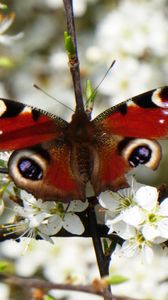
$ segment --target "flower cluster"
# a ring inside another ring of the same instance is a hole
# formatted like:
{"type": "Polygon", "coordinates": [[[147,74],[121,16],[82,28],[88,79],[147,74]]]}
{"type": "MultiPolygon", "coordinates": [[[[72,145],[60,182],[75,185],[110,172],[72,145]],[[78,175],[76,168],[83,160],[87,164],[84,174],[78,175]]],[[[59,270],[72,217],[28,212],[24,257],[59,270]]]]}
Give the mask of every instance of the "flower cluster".
{"type": "Polygon", "coordinates": [[[147,262],[151,262],[153,257],[154,251],[159,249],[163,249],[164,242],[168,240],[168,198],[165,199],[160,203],[158,199],[159,195],[157,188],[150,186],[138,185],[133,178],[131,187],[120,191],[117,193],[109,192],[101,193],[99,201],[102,207],[106,208],[105,221],[106,224],[109,228],[109,234],[115,233],[123,239],[125,240],[120,250],[123,255],[127,257],[132,257],[141,254],[147,262]]]}
{"type": "Polygon", "coordinates": [[[43,239],[52,243],[54,241],[49,237],[57,234],[62,228],[74,235],[81,235],[84,231],[84,227],[82,222],[80,218],[76,213],[80,213],[86,209],[88,205],[88,201],[84,202],[74,200],[69,204],[64,204],[60,202],[48,201],[44,202],[40,199],[36,200],[33,196],[24,191],[20,191],[20,196],[22,203],[24,204],[20,205],[9,199],[4,203],[3,199],[1,202],[1,223],[3,219],[3,224],[1,227],[4,231],[5,235],[17,233],[17,236],[20,232],[20,237],[26,236],[30,238],[36,238],[37,235],[43,239]],[[5,219],[6,215],[8,215],[8,212],[12,214],[12,224],[5,224],[9,219],[5,219]]]}

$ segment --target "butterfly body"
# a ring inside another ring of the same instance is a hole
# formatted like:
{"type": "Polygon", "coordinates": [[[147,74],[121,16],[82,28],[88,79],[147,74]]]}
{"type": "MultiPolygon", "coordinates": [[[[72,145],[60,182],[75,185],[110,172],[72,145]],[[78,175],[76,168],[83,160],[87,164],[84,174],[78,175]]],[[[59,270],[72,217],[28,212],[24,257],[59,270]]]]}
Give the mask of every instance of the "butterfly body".
{"type": "Polygon", "coordinates": [[[54,115],[41,110],[36,109],[20,103],[5,99],[0,99],[0,150],[15,150],[10,157],[8,165],[9,169],[9,174],[17,186],[26,190],[35,196],[46,200],[69,201],[75,199],[85,200],[86,197],[85,192],[87,182],[91,182],[94,191],[96,195],[105,190],[109,189],[115,191],[128,185],[124,176],[128,171],[140,164],[144,164],[153,169],[156,169],[161,158],[161,147],[155,139],[168,137],[168,87],[164,87],[147,92],[137,96],[107,110],[93,120],[90,119],[85,111],[77,109],[73,115],[70,123],[54,115]]]}

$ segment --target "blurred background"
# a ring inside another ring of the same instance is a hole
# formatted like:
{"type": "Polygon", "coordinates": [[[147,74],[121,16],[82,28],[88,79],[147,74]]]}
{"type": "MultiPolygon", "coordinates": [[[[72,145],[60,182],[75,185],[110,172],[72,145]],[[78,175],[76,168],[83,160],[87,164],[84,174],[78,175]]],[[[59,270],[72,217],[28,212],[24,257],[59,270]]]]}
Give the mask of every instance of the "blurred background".
{"type": "MultiPolygon", "coordinates": [[[[94,88],[98,85],[113,60],[117,61],[99,88],[94,107],[93,117],[115,104],[138,94],[157,87],[166,85],[168,76],[168,0],[163,0],[73,0],[74,7],[83,91],[85,91],[86,80],[90,79],[94,88]]],[[[70,121],[72,112],[32,86],[36,84],[63,103],[74,109],[75,105],[72,84],[67,62],[67,58],[64,48],[63,33],[66,28],[65,16],[61,0],[15,0],[13,1],[3,1],[9,8],[5,10],[1,9],[1,14],[13,19],[13,12],[15,17],[11,26],[4,26],[4,18],[0,18],[0,96],[5,98],[12,99],[41,108],[60,116],[66,120],[70,121]]],[[[98,275],[94,253],[90,239],[77,238],[71,239],[55,238],[55,245],[51,246],[43,241],[33,242],[31,250],[24,253],[24,243],[19,243],[7,241],[0,245],[0,252],[1,258],[9,259],[18,274],[26,276],[40,275],[52,281],[61,282],[68,278],[70,274],[79,282],[86,283],[98,275]]],[[[138,299],[163,300],[168,300],[168,289],[166,281],[159,283],[168,276],[168,261],[156,257],[155,264],[147,268],[140,262],[115,258],[110,270],[129,277],[129,282],[114,287],[115,294],[122,294],[129,295],[138,299]]],[[[163,157],[160,168],[155,172],[141,167],[134,173],[139,181],[157,186],[168,181],[167,167],[168,151],[166,142],[162,140],[163,150],[163,157]]],[[[0,299],[4,300],[15,299],[30,299],[28,292],[11,289],[4,284],[0,284],[0,299]]],[[[59,300],[78,300],[77,294],[53,291],[52,295],[59,300]]],[[[81,300],[100,299],[98,297],[80,294],[81,300]]]]}

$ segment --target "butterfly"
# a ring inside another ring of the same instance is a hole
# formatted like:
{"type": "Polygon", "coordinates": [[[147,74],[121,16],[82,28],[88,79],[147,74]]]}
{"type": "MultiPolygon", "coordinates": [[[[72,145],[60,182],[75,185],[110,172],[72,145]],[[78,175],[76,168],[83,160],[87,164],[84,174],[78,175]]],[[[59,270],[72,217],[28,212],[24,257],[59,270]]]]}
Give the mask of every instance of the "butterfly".
{"type": "Polygon", "coordinates": [[[166,138],[168,135],[168,87],[162,87],[139,95],[108,109],[92,120],[84,110],[76,109],[69,123],[57,116],[12,100],[0,99],[0,150],[13,150],[8,162],[8,171],[16,186],[27,191],[36,197],[45,200],[57,200],[65,202],[78,199],[84,201],[86,197],[85,192],[87,182],[91,182],[95,195],[97,195],[106,190],[111,190],[115,191],[128,185],[124,176],[127,172],[141,164],[143,164],[153,169],[157,168],[161,158],[161,148],[159,144],[155,139],[166,138]]]}

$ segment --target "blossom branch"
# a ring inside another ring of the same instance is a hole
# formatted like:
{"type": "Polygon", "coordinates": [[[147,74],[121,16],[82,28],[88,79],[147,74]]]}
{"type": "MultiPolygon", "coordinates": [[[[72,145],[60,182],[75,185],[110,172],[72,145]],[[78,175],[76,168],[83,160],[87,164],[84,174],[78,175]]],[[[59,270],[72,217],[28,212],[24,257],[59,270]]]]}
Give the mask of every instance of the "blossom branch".
{"type": "Polygon", "coordinates": [[[15,286],[21,287],[23,286],[29,288],[35,288],[47,291],[52,289],[63,290],[67,290],[77,292],[83,292],[89,294],[100,296],[102,297],[102,296],[106,295],[106,299],[111,300],[136,300],[138,299],[122,296],[113,296],[113,298],[109,291],[104,292],[104,288],[97,289],[92,285],[80,285],[64,284],[52,283],[46,280],[34,278],[27,278],[19,276],[8,276],[1,274],[0,275],[0,281],[10,285],[15,286]]]}

